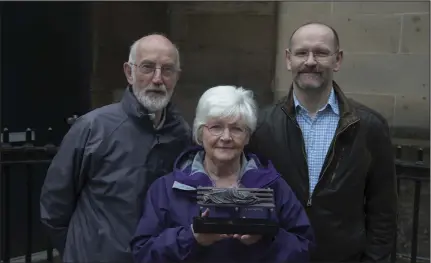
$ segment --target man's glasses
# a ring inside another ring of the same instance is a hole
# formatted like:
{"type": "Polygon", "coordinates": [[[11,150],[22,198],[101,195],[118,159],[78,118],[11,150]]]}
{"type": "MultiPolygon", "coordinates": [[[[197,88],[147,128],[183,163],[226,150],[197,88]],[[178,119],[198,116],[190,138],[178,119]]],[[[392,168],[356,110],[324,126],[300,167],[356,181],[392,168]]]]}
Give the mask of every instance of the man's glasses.
{"type": "Polygon", "coordinates": [[[159,67],[156,66],[156,64],[150,63],[144,63],[140,65],[139,65],[132,63],[128,63],[131,65],[136,66],[139,72],[143,74],[155,74],[153,73],[157,70],[155,69],[160,69],[161,73],[161,75],[166,77],[170,77],[179,71],[175,66],[171,65],[166,65],[159,67]]]}
{"type": "Polygon", "coordinates": [[[309,58],[310,54],[311,53],[314,60],[318,62],[326,62],[334,55],[338,54],[339,50],[334,51],[336,52],[322,51],[317,51],[301,50],[297,50],[293,52],[291,52],[289,51],[291,55],[299,60],[301,60],[305,61],[309,58]]]}

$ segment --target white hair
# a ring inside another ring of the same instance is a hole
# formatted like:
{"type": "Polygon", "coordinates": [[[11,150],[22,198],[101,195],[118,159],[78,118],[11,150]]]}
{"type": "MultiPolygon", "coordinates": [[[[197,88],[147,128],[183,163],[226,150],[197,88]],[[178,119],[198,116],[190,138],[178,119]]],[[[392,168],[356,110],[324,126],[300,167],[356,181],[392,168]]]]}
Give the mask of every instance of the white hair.
{"type": "MultiPolygon", "coordinates": [[[[130,49],[128,62],[131,63],[135,63],[136,59],[137,48],[141,39],[137,40],[131,45],[130,49]]],[[[176,56],[175,66],[179,69],[180,69],[180,60],[179,51],[177,47],[173,44],[176,56]]],[[[133,66],[132,69],[133,71],[133,66]]]]}
{"type": "Polygon", "coordinates": [[[250,133],[253,133],[256,128],[257,118],[257,105],[253,97],[253,93],[251,90],[247,90],[241,87],[229,86],[217,86],[207,90],[200,98],[197,106],[193,126],[193,138],[197,144],[201,144],[202,130],[202,126],[205,125],[210,118],[226,118],[239,117],[244,121],[248,128],[250,133]]]}

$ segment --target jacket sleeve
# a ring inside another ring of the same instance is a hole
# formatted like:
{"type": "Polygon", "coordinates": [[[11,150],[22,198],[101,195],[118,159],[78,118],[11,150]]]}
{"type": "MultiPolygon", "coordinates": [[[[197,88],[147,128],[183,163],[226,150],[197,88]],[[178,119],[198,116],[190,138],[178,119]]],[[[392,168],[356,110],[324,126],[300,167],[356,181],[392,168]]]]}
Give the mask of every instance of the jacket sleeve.
{"type": "Polygon", "coordinates": [[[397,224],[396,220],[397,216],[397,184],[392,144],[390,138],[389,129],[387,123],[383,120],[383,125],[373,124],[370,131],[371,140],[370,141],[370,150],[372,157],[372,163],[367,178],[365,194],[366,195],[365,206],[366,219],[367,243],[365,251],[363,255],[363,261],[368,262],[379,262],[389,258],[397,229],[397,224]]]}
{"type": "Polygon", "coordinates": [[[264,238],[249,248],[249,258],[248,262],[267,263],[267,262],[276,263],[296,262],[297,263],[308,262],[309,258],[310,250],[314,244],[314,234],[307,215],[304,209],[289,186],[284,180],[280,178],[277,183],[277,187],[275,187],[278,218],[280,223],[280,228],[278,234],[273,238],[264,238]]]}
{"type": "Polygon", "coordinates": [[[169,200],[166,200],[166,187],[163,178],[158,179],[151,185],[146,198],[143,212],[134,237],[131,242],[131,248],[135,263],[151,263],[156,262],[160,263],[175,262],[188,262],[193,259],[201,246],[195,240],[191,226],[186,227],[182,226],[176,227],[170,227],[169,211],[168,208],[169,200]]]}
{"type": "Polygon", "coordinates": [[[82,187],[84,179],[86,158],[84,152],[84,150],[89,131],[88,127],[82,119],[78,119],[65,136],[56,155],[53,159],[49,168],[43,185],[41,190],[40,203],[40,211],[41,221],[47,228],[54,247],[63,255],[65,245],[69,222],[75,208],[76,202],[79,192],[82,187]]]}

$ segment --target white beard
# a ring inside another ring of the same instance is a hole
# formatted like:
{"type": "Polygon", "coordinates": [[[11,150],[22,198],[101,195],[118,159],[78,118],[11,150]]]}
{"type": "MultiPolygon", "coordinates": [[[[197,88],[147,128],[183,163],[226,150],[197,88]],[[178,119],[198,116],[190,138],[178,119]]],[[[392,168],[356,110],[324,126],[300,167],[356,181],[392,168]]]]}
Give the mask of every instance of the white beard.
{"type": "Polygon", "coordinates": [[[136,88],[133,84],[132,88],[133,92],[140,104],[146,108],[149,112],[155,112],[163,110],[167,105],[171,99],[172,93],[167,92],[166,87],[163,85],[156,87],[152,84],[149,85],[143,89],[140,89],[136,88]],[[155,95],[157,94],[151,94],[151,96],[149,96],[145,93],[149,90],[161,90],[166,94],[155,95]]]}

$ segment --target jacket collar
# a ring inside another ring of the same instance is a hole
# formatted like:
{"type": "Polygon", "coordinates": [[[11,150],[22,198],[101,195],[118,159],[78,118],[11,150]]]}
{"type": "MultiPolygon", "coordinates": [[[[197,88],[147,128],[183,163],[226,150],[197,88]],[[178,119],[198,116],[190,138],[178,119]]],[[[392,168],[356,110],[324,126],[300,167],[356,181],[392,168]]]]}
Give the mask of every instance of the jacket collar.
{"type": "MultiPolygon", "coordinates": [[[[197,189],[198,186],[212,186],[212,183],[208,175],[201,169],[195,168],[199,166],[203,167],[202,161],[203,161],[201,154],[204,154],[204,149],[200,146],[193,147],[182,153],[176,160],[173,173],[175,180],[173,187],[180,190],[192,191],[197,189]]],[[[281,176],[278,173],[269,161],[267,166],[265,166],[260,162],[256,155],[252,154],[246,154],[243,159],[245,163],[243,166],[240,181],[241,185],[248,188],[261,188],[269,185],[281,176]]]]}
{"type": "MultiPolygon", "coordinates": [[[[131,87],[128,85],[124,92],[123,97],[120,103],[128,116],[142,124],[146,127],[153,127],[153,123],[152,121],[153,115],[143,106],[139,102],[133,93],[131,87]]],[[[167,126],[171,126],[177,118],[171,102],[170,101],[165,110],[164,115],[164,126],[160,128],[162,129],[167,126]]]]}
{"type": "MultiPolygon", "coordinates": [[[[340,115],[340,122],[337,130],[341,130],[350,125],[350,124],[359,120],[359,118],[349,100],[342,91],[341,89],[335,81],[333,81],[333,89],[338,103],[340,115]]],[[[292,82],[288,95],[280,100],[279,104],[284,112],[292,119],[296,119],[296,113],[294,100],[293,95],[293,84],[292,82]]]]}

